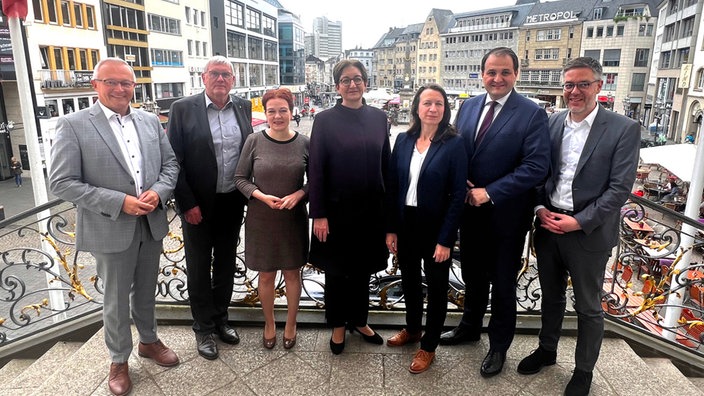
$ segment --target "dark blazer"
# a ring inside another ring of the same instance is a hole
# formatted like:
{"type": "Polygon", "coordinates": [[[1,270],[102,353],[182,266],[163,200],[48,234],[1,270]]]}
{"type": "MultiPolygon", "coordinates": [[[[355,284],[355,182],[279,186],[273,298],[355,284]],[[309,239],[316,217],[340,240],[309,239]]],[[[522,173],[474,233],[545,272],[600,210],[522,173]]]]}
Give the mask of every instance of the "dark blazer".
{"type": "Polygon", "coordinates": [[[492,224],[484,225],[492,227],[492,231],[501,234],[525,233],[529,229],[533,215],[534,195],[534,188],[543,181],[547,174],[550,161],[550,152],[549,137],[547,130],[547,114],[544,110],[528,99],[513,91],[486,133],[480,145],[475,147],[475,134],[486,98],[486,94],[472,98],[465,102],[457,115],[457,129],[462,133],[468,159],[468,180],[478,187],[484,187],[490,196],[495,210],[492,217],[492,224]]]}
{"type": "MultiPolygon", "coordinates": [[[[580,158],[572,185],[575,218],[579,223],[585,237],[579,241],[586,250],[602,250],[611,249],[618,241],[618,221],[621,207],[626,201],[634,183],[639,156],[640,138],[640,125],[635,121],[600,107],[590,131],[580,158]]],[[[538,203],[547,206],[550,193],[554,191],[558,176],[560,156],[564,127],[564,122],[568,112],[564,111],[552,116],[549,121],[549,127],[553,151],[551,171],[545,183],[538,187],[538,203]]]]}
{"type": "MultiPolygon", "coordinates": [[[[446,247],[454,247],[465,195],[467,160],[462,137],[457,134],[431,143],[422,165],[417,187],[418,218],[423,222],[428,233],[437,236],[437,243],[446,247]]],[[[387,214],[387,232],[398,233],[403,223],[403,218],[406,196],[409,186],[409,168],[417,137],[403,133],[398,135],[392,152],[389,170],[389,179],[387,183],[387,200],[389,207],[387,214]]]]}
{"type": "MultiPolygon", "coordinates": [[[[206,109],[205,92],[192,96],[180,99],[173,103],[170,110],[167,133],[181,169],[174,193],[178,207],[182,213],[196,206],[200,206],[202,213],[210,214],[213,206],[216,192],[218,168],[206,109]]],[[[251,122],[252,114],[250,101],[231,95],[233,107],[242,137],[242,146],[253,130],[251,122]]],[[[243,195],[242,204],[246,201],[243,195]]]]}

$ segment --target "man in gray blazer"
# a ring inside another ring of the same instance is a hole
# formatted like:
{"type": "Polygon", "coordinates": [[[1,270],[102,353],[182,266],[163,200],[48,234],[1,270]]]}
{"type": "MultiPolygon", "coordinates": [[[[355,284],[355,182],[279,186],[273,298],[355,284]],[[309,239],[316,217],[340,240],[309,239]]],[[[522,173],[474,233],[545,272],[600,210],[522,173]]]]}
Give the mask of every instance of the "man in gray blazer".
{"type": "Polygon", "coordinates": [[[242,147],[247,137],[253,132],[251,122],[251,101],[229,94],[235,80],[233,65],[224,56],[214,56],[206,63],[202,76],[206,92],[178,100],[172,104],[167,133],[181,168],[174,195],[181,214],[184,237],[189,296],[198,353],[206,359],[218,358],[218,352],[215,335],[222,341],[229,344],[238,344],[240,335],[228,323],[228,308],[232,297],[234,276],[236,268],[236,248],[246,199],[235,187],[234,174],[242,147]]]}
{"type": "Polygon", "coordinates": [[[551,170],[544,184],[538,187],[538,199],[535,240],[539,277],[542,291],[541,326],[538,349],[520,362],[517,369],[520,374],[536,374],[544,366],[555,364],[556,354],[566,302],[565,292],[569,275],[572,279],[578,323],[578,332],[573,375],[565,390],[566,395],[587,395],[591,386],[592,372],[598,358],[604,331],[603,314],[600,301],[606,263],[618,239],[618,226],[620,209],[627,199],[634,182],[639,155],[640,127],[635,121],[605,109],[598,105],[596,98],[602,87],[602,68],[598,61],[588,57],[570,60],[563,69],[564,97],[568,110],[554,115],[549,119],[552,157],[551,170]]]}
{"type": "Polygon", "coordinates": [[[130,326],[130,313],[140,338],[138,350],[140,356],[153,359],[157,364],[168,367],[179,364],[178,356],[160,341],[156,333],[155,304],[156,285],[163,237],[168,233],[165,203],[175,187],[179,168],[168,140],[156,115],[131,108],[130,103],[134,93],[135,76],[131,67],[120,58],[106,58],[97,63],[91,84],[98,94],[99,101],[91,107],[58,119],[51,155],[53,164],[50,176],[50,187],[53,194],[76,205],[76,249],[91,252],[95,259],[98,273],[104,284],[104,300],[103,315],[105,339],[112,361],[109,378],[109,390],[116,395],[128,394],[132,387],[127,363],[133,347],[130,326]]]}

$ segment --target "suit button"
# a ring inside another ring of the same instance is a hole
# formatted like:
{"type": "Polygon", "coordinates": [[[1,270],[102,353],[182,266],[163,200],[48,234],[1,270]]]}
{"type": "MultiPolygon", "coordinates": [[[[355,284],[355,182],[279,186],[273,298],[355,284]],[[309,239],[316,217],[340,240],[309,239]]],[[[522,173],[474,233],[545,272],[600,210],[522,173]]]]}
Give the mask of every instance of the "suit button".
{"type": "Polygon", "coordinates": [[[132,185],[135,185],[135,182],[134,181],[130,181],[131,186],[132,185]]]}

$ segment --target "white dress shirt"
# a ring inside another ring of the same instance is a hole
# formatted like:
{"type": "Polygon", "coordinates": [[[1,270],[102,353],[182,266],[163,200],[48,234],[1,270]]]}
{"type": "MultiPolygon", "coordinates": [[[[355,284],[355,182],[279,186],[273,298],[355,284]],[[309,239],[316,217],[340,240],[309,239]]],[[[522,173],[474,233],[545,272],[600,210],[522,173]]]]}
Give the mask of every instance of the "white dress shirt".
{"type": "Polygon", "coordinates": [[[135,182],[135,191],[137,198],[142,194],[144,180],[142,170],[142,157],[139,138],[132,119],[134,113],[130,111],[127,115],[123,116],[111,110],[98,102],[105,115],[108,120],[113,133],[119,145],[124,158],[128,166],[133,179],[135,182]]]}
{"type": "MultiPolygon", "coordinates": [[[[480,118],[477,125],[475,132],[475,138],[478,133],[481,126],[485,117],[488,112],[490,107],[489,104],[493,101],[487,93],[480,118]]],[[[494,108],[494,112],[492,122],[494,121],[505,104],[512,92],[510,92],[502,98],[500,98],[494,102],[497,102],[494,108]]]]}

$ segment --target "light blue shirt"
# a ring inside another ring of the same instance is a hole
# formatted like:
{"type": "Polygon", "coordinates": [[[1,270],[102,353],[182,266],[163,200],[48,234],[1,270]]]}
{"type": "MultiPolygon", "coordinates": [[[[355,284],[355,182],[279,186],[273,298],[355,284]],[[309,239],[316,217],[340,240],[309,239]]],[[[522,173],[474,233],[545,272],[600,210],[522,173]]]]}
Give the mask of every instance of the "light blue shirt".
{"type": "Polygon", "coordinates": [[[218,167],[218,174],[216,190],[217,193],[227,193],[236,190],[234,177],[242,146],[242,139],[241,130],[236,118],[233,108],[234,104],[228,95],[228,101],[222,109],[219,109],[207,95],[204,95],[206,104],[208,121],[212,137],[215,154],[218,167]]]}

